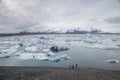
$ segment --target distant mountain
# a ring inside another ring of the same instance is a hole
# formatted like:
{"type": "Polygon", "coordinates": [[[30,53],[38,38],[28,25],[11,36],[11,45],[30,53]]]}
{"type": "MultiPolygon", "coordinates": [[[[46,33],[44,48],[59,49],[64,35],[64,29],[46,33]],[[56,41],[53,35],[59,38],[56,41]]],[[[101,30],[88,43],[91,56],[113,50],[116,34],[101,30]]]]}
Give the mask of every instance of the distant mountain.
{"type": "Polygon", "coordinates": [[[78,28],[76,29],[69,29],[65,32],[59,31],[45,30],[37,32],[34,32],[22,31],[18,33],[0,33],[0,37],[3,36],[4,37],[5,36],[9,36],[22,35],[30,35],[43,34],[88,34],[86,33],[95,34],[116,34],[120,35],[120,33],[116,33],[104,32],[100,31],[102,30],[95,29],[91,29],[91,31],[81,30],[78,28]]]}
{"type": "Polygon", "coordinates": [[[79,28],[75,29],[70,29],[65,32],[68,34],[84,34],[89,33],[93,34],[102,33],[102,31],[100,30],[95,29],[91,29],[91,31],[80,30],[79,28]]]}
{"type": "Polygon", "coordinates": [[[71,30],[67,30],[66,33],[69,34],[85,34],[89,32],[87,31],[79,30],[75,29],[71,30]]]}
{"type": "Polygon", "coordinates": [[[100,30],[92,30],[88,33],[94,34],[98,33],[102,33],[102,31],[100,30]]]}

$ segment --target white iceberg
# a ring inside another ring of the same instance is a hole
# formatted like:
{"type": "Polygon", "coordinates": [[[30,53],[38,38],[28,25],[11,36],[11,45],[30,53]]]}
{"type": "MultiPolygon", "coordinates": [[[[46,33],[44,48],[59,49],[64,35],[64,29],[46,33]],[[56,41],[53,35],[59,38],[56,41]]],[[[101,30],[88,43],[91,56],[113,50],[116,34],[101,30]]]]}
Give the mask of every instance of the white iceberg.
{"type": "Polygon", "coordinates": [[[17,53],[11,54],[14,56],[20,56],[20,52],[15,52],[17,53]]]}
{"type": "Polygon", "coordinates": [[[1,41],[0,44],[2,43],[3,44],[17,44],[21,41],[1,41]]]}
{"type": "Polygon", "coordinates": [[[46,49],[41,50],[44,52],[50,52],[50,50],[46,49]]]}
{"type": "Polygon", "coordinates": [[[28,51],[33,52],[37,51],[37,47],[35,46],[31,46],[29,47],[25,47],[25,51],[26,51],[30,52],[28,51]]]}
{"type": "Polygon", "coordinates": [[[110,63],[119,63],[119,60],[113,59],[107,59],[109,60],[105,60],[105,62],[110,63]]]}
{"type": "Polygon", "coordinates": [[[61,55],[54,57],[50,58],[49,60],[54,62],[65,61],[71,59],[70,57],[64,54],[65,55],[61,55]]]}
{"type": "Polygon", "coordinates": [[[52,52],[48,52],[47,54],[46,52],[47,56],[52,57],[50,56],[54,56],[56,55],[52,52]]]}
{"type": "Polygon", "coordinates": [[[43,53],[20,53],[18,57],[17,58],[24,60],[35,59],[44,60],[48,59],[47,55],[43,53]]]}
{"type": "Polygon", "coordinates": [[[6,53],[4,52],[0,52],[0,58],[6,58],[10,56],[11,54],[6,53]]]}
{"type": "Polygon", "coordinates": [[[13,46],[8,49],[5,49],[0,51],[0,57],[9,57],[16,52],[17,52],[17,50],[18,46],[13,46]]]}
{"type": "Polygon", "coordinates": [[[33,54],[33,55],[35,59],[44,60],[49,60],[49,58],[46,54],[42,53],[38,53],[40,54],[33,54]]]}
{"type": "Polygon", "coordinates": [[[108,50],[106,49],[120,49],[119,46],[112,44],[95,44],[91,46],[87,46],[90,48],[95,48],[108,50]]]}
{"type": "MultiPolygon", "coordinates": [[[[66,55],[50,56],[46,55],[48,54],[42,53],[19,53],[18,52],[19,56],[16,56],[16,58],[24,60],[37,59],[37,60],[50,61],[56,62],[68,60],[70,59],[70,57],[66,55]]],[[[49,54],[54,55],[53,53],[49,53],[49,54]]]]}
{"type": "Polygon", "coordinates": [[[21,59],[24,60],[33,59],[33,54],[27,53],[20,53],[19,57],[16,57],[21,59]]]}

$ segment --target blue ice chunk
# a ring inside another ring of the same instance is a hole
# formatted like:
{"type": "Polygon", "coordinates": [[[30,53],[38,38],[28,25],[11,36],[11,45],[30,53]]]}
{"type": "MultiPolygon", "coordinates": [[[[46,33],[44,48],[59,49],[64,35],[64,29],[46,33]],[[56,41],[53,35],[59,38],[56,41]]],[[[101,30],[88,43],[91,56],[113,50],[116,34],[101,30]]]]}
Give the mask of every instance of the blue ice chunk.
{"type": "Polygon", "coordinates": [[[53,58],[50,58],[50,61],[56,62],[65,61],[71,59],[69,56],[65,55],[60,55],[53,58]]]}

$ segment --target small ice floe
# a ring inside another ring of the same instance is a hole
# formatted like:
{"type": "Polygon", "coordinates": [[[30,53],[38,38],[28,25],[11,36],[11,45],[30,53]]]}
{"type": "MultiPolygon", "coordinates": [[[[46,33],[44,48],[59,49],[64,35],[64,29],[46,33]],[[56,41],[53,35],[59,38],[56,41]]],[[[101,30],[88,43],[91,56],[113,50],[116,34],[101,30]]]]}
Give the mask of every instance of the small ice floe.
{"type": "Polygon", "coordinates": [[[60,56],[53,57],[48,60],[55,62],[64,61],[71,59],[69,56],[65,55],[58,55],[60,56]]]}
{"type": "Polygon", "coordinates": [[[16,44],[20,42],[18,41],[1,41],[0,44],[2,43],[5,44],[16,44]]]}
{"type": "Polygon", "coordinates": [[[52,46],[50,49],[52,52],[55,52],[66,51],[70,49],[66,47],[64,47],[52,46]]]}
{"type": "Polygon", "coordinates": [[[29,52],[33,52],[37,51],[37,47],[35,46],[28,46],[30,47],[25,47],[25,49],[24,50],[29,52]]]}
{"type": "Polygon", "coordinates": [[[25,47],[32,46],[32,44],[28,42],[22,42],[18,44],[20,47],[25,47]]]}
{"type": "Polygon", "coordinates": [[[87,46],[90,48],[95,48],[107,50],[114,49],[120,49],[119,46],[113,45],[115,44],[95,44],[91,46],[87,46]]]}
{"type": "Polygon", "coordinates": [[[119,60],[113,59],[109,59],[104,62],[111,63],[119,63],[119,60]]]}
{"type": "Polygon", "coordinates": [[[46,49],[41,50],[44,52],[50,52],[50,50],[46,49]]]}
{"type": "Polygon", "coordinates": [[[25,45],[22,43],[17,44],[21,47],[23,47],[25,45]]]}
{"type": "Polygon", "coordinates": [[[18,46],[13,46],[8,49],[5,49],[0,51],[0,57],[4,58],[5,57],[9,57],[16,52],[17,52],[17,50],[18,46]]]}
{"type": "Polygon", "coordinates": [[[11,55],[5,52],[0,52],[0,58],[6,58],[10,56],[11,55]]]}
{"type": "Polygon", "coordinates": [[[39,39],[32,36],[31,37],[25,38],[24,39],[26,40],[22,40],[22,43],[26,45],[24,46],[27,46],[33,44],[37,44],[39,40],[39,39]]]}
{"type": "Polygon", "coordinates": [[[17,45],[13,46],[12,45],[10,49],[16,49],[20,47],[17,45]]]}
{"type": "Polygon", "coordinates": [[[43,39],[46,40],[51,38],[43,37],[43,36],[38,39],[43,39]]]}
{"type": "Polygon", "coordinates": [[[18,53],[11,54],[14,56],[20,56],[20,52],[16,52],[18,53]]]}
{"type": "Polygon", "coordinates": [[[42,53],[38,53],[40,54],[33,54],[34,58],[40,60],[48,61],[49,59],[49,58],[46,54],[42,53]]]}
{"type": "Polygon", "coordinates": [[[56,55],[52,52],[47,52],[49,53],[46,53],[48,57],[50,57],[56,55]]]}
{"type": "Polygon", "coordinates": [[[43,60],[48,60],[49,59],[46,54],[42,53],[20,53],[18,57],[16,57],[16,58],[24,60],[36,59],[43,60]]]}
{"type": "Polygon", "coordinates": [[[24,60],[33,59],[33,54],[29,53],[20,53],[20,54],[17,58],[24,60]]]}

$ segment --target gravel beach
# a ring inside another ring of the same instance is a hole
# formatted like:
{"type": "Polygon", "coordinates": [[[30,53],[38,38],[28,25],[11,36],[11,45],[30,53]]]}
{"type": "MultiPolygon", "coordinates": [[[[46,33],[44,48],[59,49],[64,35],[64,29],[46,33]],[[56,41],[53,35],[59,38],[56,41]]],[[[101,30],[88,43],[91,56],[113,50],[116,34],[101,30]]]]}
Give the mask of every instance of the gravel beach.
{"type": "Polygon", "coordinates": [[[0,67],[0,80],[120,80],[120,71],[105,70],[97,69],[73,69],[63,68],[47,67],[0,67]]]}

